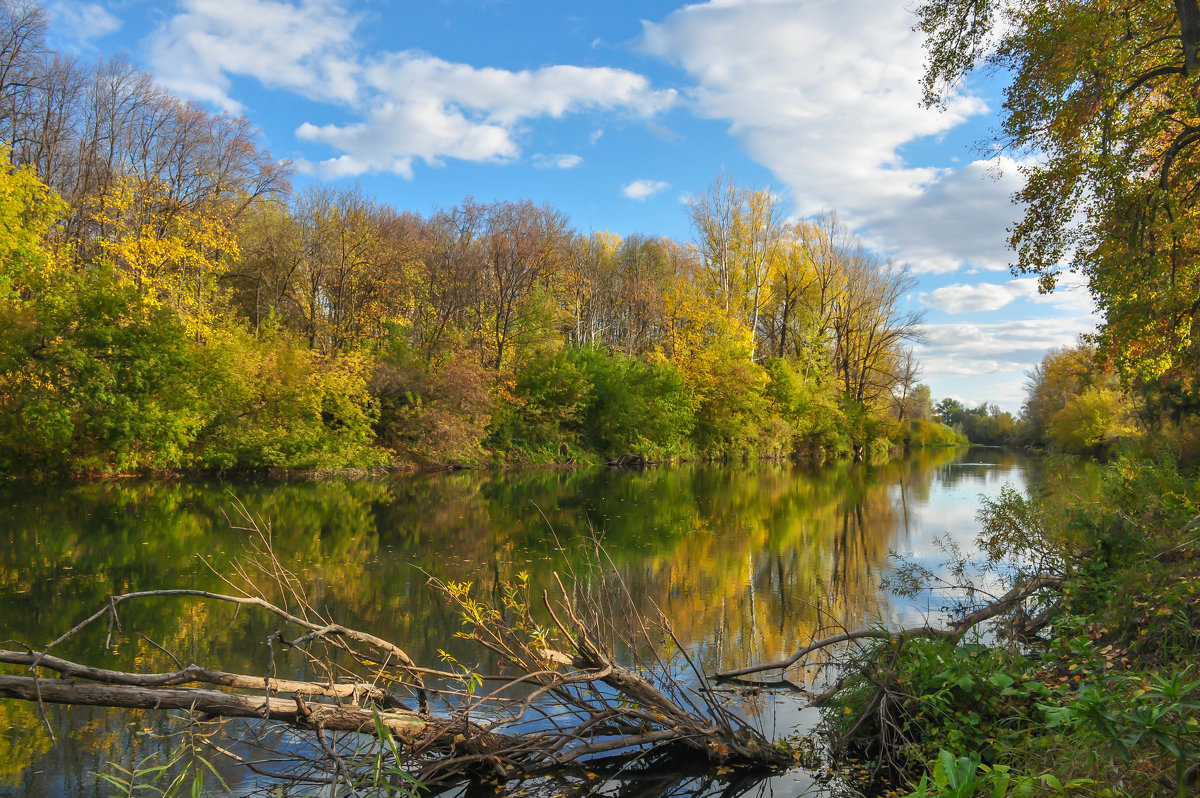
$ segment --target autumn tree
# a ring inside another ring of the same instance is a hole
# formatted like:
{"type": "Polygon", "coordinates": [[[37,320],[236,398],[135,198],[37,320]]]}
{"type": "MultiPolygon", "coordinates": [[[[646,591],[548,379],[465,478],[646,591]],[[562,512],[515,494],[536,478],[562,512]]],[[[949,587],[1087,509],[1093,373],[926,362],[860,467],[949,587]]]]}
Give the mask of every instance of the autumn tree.
{"type": "Polygon", "coordinates": [[[688,202],[688,210],[704,269],[705,286],[727,315],[733,316],[749,330],[752,355],[757,356],[761,335],[760,331],[763,309],[770,291],[772,273],[781,254],[784,230],[777,196],[766,190],[740,188],[720,175],[705,193],[688,202]]]}
{"type": "Polygon", "coordinates": [[[328,353],[379,335],[383,322],[407,309],[402,276],[404,259],[398,250],[384,246],[382,210],[358,189],[335,191],[327,187],[314,187],[299,195],[293,208],[300,238],[300,260],[291,283],[289,294],[303,321],[303,332],[312,347],[328,353]]]}
{"type": "Polygon", "coordinates": [[[615,309],[619,301],[619,279],[616,258],[617,249],[622,246],[621,238],[615,234],[600,232],[585,236],[581,235],[573,237],[558,290],[560,301],[570,319],[568,334],[570,342],[579,346],[601,342],[611,345],[614,335],[615,309]]]}
{"type": "Polygon", "coordinates": [[[846,289],[848,273],[847,264],[853,261],[861,246],[847,228],[832,214],[824,214],[814,219],[792,225],[786,231],[782,253],[774,273],[768,310],[769,336],[777,356],[795,358],[806,377],[818,374],[833,355],[833,320],[839,297],[846,289]]]}
{"type": "Polygon", "coordinates": [[[104,233],[97,241],[99,251],[94,259],[114,268],[120,279],[134,286],[151,304],[164,304],[188,320],[191,333],[199,340],[205,335],[217,311],[217,279],[225,264],[238,256],[237,242],[230,229],[228,207],[217,202],[210,202],[192,209],[179,208],[165,196],[171,190],[162,183],[147,183],[132,177],[116,178],[91,218],[104,233]]]}
{"type": "Polygon", "coordinates": [[[923,405],[921,400],[914,401],[914,397],[919,387],[926,387],[924,405],[928,405],[928,387],[917,384],[922,375],[922,369],[911,347],[901,350],[895,358],[891,392],[894,411],[900,421],[910,420],[924,417],[919,413],[923,405]]]}
{"type": "Polygon", "coordinates": [[[84,262],[97,255],[106,232],[98,210],[111,201],[110,192],[125,193],[131,184],[151,189],[156,213],[166,224],[173,213],[209,213],[214,204],[226,206],[235,218],[255,199],[287,189],[288,164],[277,162],[258,145],[257,131],[245,117],[210,113],[197,105],[183,102],[123,56],[88,62],[63,57],[45,46],[45,13],[38,4],[17,0],[0,2],[0,134],[8,145],[12,163],[36,167],[39,177],[70,204],[71,211],[60,225],[60,232],[77,247],[84,262]]]}
{"type": "Polygon", "coordinates": [[[679,246],[668,239],[634,235],[623,240],[611,233],[595,233],[589,236],[577,236],[574,240],[559,283],[564,309],[570,318],[569,340],[576,345],[600,344],[629,356],[643,356],[649,353],[663,332],[664,292],[673,275],[673,249],[679,246]]]}
{"type": "Polygon", "coordinates": [[[1010,242],[1017,255],[1015,271],[1039,275],[1043,291],[1052,289],[1062,268],[1083,273],[1104,318],[1099,340],[1103,356],[1111,358],[1125,379],[1194,399],[1200,352],[1196,313],[1200,306],[1200,209],[1196,189],[1200,176],[1200,5],[1197,0],[1049,2],[1045,0],[925,0],[918,9],[918,28],[927,35],[926,101],[932,105],[952,98],[963,78],[982,65],[1013,77],[1006,90],[999,144],[1007,153],[1038,153],[1037,159],[1023,159],[1025,186],[1013,199],[1024,207],[1024,218],[1012,228],[1010,242]]]}
{"type": "Polygon", "coordinates": [[[563,214],[547,205],[539,206],[526,200],[521,202],[498,201],[487,208],[482,236],[482,270],[480,274],[481,300],[477,306],[477,332],[485,362],[493,369],[500,370],[506,366],[520,312],[536,286],[554,277],[566,251],[568,227],[563,214]]]}
{"type": "Polygon", "coordinates": [[[39,4],[25,0],[6,0],[0,7],[0,133],[3,137],[3,143],[10,152],[18,147],[26,128],[30,110],[36,103],[31,99],[36,95],[43,78],[44,39],[47,23],[45,11],[39,4]]]}
{"type": "Polygon", "coordinates": [[[859,403],[874,402],[888,395],[899,380],[897,367],[904,345],[920,337],[920,314],[904,310],[902,301],[905,293],[915,285],[915,280],[907,270],[890,261],[884,261],[859,247],[844,253],[842,286],[835,296],[830,322],[833,339],[833,366],[837,381],[845,397],[859,403]]]}
{"type": "Polygon", "coordinates": [[[1033,439],[1038,444],[1055,444],[1066,451],[1097,453],[1121,439],[1132,437],[1134,430],[1133,408],[1129,397],[1120,385],[1116,374],[1103,369],[1097,361],[1096,347],[1087,342],[1081,342],[1073,346],[1057,348],[1047,353],[1039,365],[1027,373],[1026,396],[1023,411],[1033,439]]]}
{"type": "Polygon", "coordinates": [[[232,302],[257,335],[268,320],[274,318],[293,329],[299,329],[301,315],[291,303],[292,283],[302,263],[302,241],[297,222],[286,203],[279,200],[268,200],[253,204],[243,216],[237,230],[240,258],[222,274],[223,282],[231,288],[232,302]]]}

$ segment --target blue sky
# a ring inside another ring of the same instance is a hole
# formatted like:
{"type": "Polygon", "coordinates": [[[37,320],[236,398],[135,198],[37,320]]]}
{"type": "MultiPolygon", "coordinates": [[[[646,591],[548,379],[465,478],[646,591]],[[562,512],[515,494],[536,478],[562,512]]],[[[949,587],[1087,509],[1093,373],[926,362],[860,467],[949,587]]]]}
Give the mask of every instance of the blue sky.
{"type": "Polygon", "coordinates": [[[260,128],[271,154],[298,164],[297,181],[359,182],[382,201],[424,214],[471,196],[481,200],[530,198],[562,209],[578,230],[691,237],[683,202],[723,172],[740,184],[776,190],[795,219],[832,210],[877,252],[910,266],[920,283],[905,301],[926,313],[926,341],[917,349],[934,396],[1019,409],[1025,373],[1052,347],[1069,344],[1096,324],[1086,289],[1070,278],[1053,296],[1038,296],[1033,278],[1012,278],[1004,232],[1019,216],[1009,197],[1022,183],[1017,163],[976,146],[996,124],[997,85],[967,84],[943,111],[920,108],[921,42],[912,27],[911,0],[717,0],[689,5],[653,0],[561,3],[508,0],[212,0],[71,2],[49,2],[51,46],[87,57],[125,52],[172,91],[216,109],[245,114],[260,128]]]}

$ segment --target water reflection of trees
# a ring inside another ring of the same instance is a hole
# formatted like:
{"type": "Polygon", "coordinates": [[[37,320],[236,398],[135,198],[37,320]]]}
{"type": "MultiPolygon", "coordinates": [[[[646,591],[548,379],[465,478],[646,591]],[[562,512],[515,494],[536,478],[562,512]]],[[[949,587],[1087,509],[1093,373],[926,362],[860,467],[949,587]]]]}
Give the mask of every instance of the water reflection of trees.
{"type": "MultiPolygon", "coordinates": [[[[98,607],[111,593],[176,586],[219,589],[230,560],[248,552],[249,536],[227,517],[237,500],[270,524],[274,547],[307,584],[313,604],[341,621],[402,643],[418,661],[435,662],[440,647],[473,664],[480,655],[452,637],[459,624],[449,605],[426,587],[427,575],[471,581],[488,591],[524,569],[538,586],[552,585],[552,572],[586,568],[596,537],[642,608],[660,607],[682,643],[697,652],[708,670],[781,657],[805,642],[831,619],[858,626],[880,612],[875,580],[897,535],[903,532],[910,504],[926,503],[933,487],[962,481],[942,453],[875,468],[839,464],[816,470],[769,464],[734,469],[700,466],[638,471],[533,471],[517,474],[445,473],[395,481],[269,485],[178,482],[130,482],[1,491],[8,544],[0,554],[0,638],[39,645],[98,607]]],[[[253,673],[266,668],[263,640],[275,629],[272,621],[254,613],[170,601],[129,607],[121,617],[128,634],[99,662],[103,629],[61,652],[111,667],[166,668],[154,641],[186,659],[253,673]]],[[[1,703],[0,792],[28,795],[55,794],[61,786],[29,773],[96,770],[107,757],[127,762],[141,715],[84,710],[54,710],[54,718],[74,744],[53,751],[35,716],[19,705],[1,703]]],[[[296,677],[308,676],[299,657],[289,661],[296,677]]]]}

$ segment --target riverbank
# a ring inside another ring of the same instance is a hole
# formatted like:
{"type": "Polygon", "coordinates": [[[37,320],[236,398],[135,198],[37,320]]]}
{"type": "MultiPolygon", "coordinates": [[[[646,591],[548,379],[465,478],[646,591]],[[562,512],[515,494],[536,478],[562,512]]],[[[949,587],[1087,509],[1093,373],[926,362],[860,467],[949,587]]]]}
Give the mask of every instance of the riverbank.
{"type": "MultiPolygon", "coordinates": [[[[683,466],[700,464],[717,465],[768,463],[792,463],[804,466],[820,466],[837,462],[860,462],[849,451],[840,451],[834,456],[822,450],[805,450],[790,453],[776,452],[745,453],[732,457],[694,454],[657,458],[634,454],[605,458],[589,453],[563,460],[517,459],[509,460],[497,454],[475,463],[435,463],[393,458],[388,464],[369,467],[315,467],[249,466],[181,468],[116,471],[102,469],[45,473],[0,474],[0,483],[58,483],[63,484],[131,480],[214,480],[280,482],[305,482],[384,479],[415,475],[468,471],[487,473],[500,471],[547,470],[570,470],[602,467],[634,469],[683,466]]],[[[899,460],[922,451],[958,450],[969,448],[1010,448],[999,446],[978,446],[958,440],[898,447],[877,454],[867,463],[873,465],[899,460]]]]}
{"type": "Polygon", "coordinates": [[[1168,463],[1124,458],[1107,466],[1098,498],[1089,502],[1058,487],[1023,498],[1013,491],[983,503],[981,548],[986,556],[983,574],[1001,572],[1012,582],[1043,573],[1062,582],[1011,614],[991,634],[954,643],[938,640],[887,640],[875,646],[852,664],[861,674],[850,679],[826,713],[825,726],[838,756],[861,763],[865,789],[876,794],[923,796],[1018,795],[1185,796],[1200,795],[1200,675],[1196,671],[1200,645],[1200,480],[1168,463]]]}

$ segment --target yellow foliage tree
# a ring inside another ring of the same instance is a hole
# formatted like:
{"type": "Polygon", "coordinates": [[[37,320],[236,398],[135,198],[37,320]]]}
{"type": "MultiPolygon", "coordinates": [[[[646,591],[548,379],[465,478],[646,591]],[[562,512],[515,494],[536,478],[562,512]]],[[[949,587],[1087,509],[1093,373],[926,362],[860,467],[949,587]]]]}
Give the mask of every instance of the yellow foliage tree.
{"type": "MultiPolygon", "coordinates": [[[[0,169],[0,300],[11,300],[46,285],[61,262],[47,242],[55,225],[66,214],[67,204],[39,180],[31,167],[9,167],[0,169]]],[[[0,162],[7,164],[7,157],[1,157],[0,162]]]]}
{"type": "Polygon", "coordinates": [[[216,278],[222,263],[236,259],[239,254],[239,246],[230,226],[226,210],[217,200],[194,207],[184,207],[165,199],[168,188],[155,180],[122,177],[117,180],[112,190],[101,198],[92,214],[93,222],[99,226],[102,256],[125,281],[135,286],[150,303],[162,303],[174,309],[183,319],[190,320],[196,339],[204,338],[211,330],[218,291],[216,278]]]}

